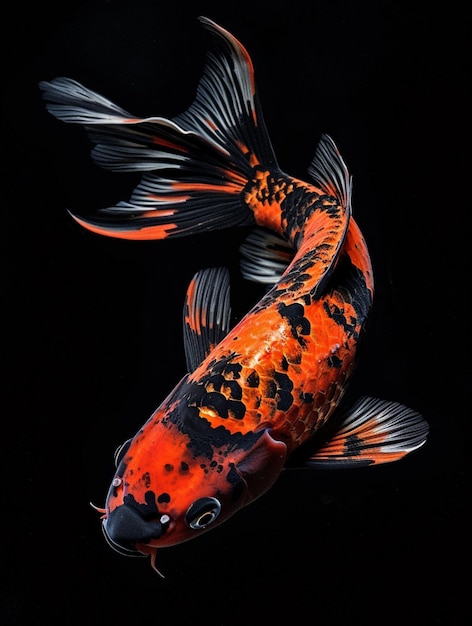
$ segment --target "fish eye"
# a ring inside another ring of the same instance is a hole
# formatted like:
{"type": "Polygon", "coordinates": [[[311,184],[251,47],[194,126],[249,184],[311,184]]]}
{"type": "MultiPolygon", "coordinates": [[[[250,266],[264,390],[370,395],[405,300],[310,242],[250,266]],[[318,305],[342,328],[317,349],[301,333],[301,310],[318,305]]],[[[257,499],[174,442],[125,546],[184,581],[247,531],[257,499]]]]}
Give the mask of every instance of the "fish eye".
{"type": "Polygon", "coordinates": [[[114,453],[114,459],[115,467],[119,467],[118,466],[129,447],[132,441],[132,438],[128,439],[124,443],[117,447],[117,448],[114,453]]]}
{"type": "Polygon", "coordinates": [[[221,510],[221,503],[216,498],[210,497],[205,497],[197,500],[189,507],[185,515],[186,523],[193,529],[204,529],[214,521],[218,516],[221,510]]]}

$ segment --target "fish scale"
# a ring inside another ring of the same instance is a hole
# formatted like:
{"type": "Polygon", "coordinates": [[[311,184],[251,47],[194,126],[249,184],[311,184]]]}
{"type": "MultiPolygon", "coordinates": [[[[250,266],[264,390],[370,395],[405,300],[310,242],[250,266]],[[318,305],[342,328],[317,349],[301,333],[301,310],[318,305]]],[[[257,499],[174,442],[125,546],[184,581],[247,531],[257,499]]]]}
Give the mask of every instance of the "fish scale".
{"type": "MultiPolygon", "coordinates": [[[[362,244],[363,252],[359,254],[361,234],[353,223],[350,229],[357,234],[349,234],[344,251],[353,273],[360,272],[364,281],[358,281],[357,299],[362,302],[356,306],[349,302],[334,287],[322,298],[314,301],[309,296],[313,281],[308,280],[293,291],[288,281],[283,291],[277,286],[265,297],[263,306],[258,305],[227,336],[190,376],[190,380],[205,385],[205,378],[221,360],[244,366],[237,379],[242,391],[241,401],[246,411],[242,424],[241,418],[230,423],[224,418],[226,428],[232,432],[246,432],[258,428],[261,423],[270,422],[273,436],[290,442],[290,449],[301,443],[323,424],[340,399],[355,362],[356,347],[372,300],[371,268],[366,246],[362,244]],[[287,406],[287,396],[268,392],[281,388],[276,376],[282,374],[290,381],[292,402],[287,406]],[[356,237],[358,256],[365,261],[361,268],[353,267],[349,252],[356,237]],[[343,311],[343,316],[325,313],[336,309],[343,311]],[[253,380],[261,381],[256,388],[253,380]]],[[[219,413],[208,410],[203,413],[210,423],[219,425],[223,422],[219,413]]],[[[301,253],[305,260],[308,253],[301,253]]]]}

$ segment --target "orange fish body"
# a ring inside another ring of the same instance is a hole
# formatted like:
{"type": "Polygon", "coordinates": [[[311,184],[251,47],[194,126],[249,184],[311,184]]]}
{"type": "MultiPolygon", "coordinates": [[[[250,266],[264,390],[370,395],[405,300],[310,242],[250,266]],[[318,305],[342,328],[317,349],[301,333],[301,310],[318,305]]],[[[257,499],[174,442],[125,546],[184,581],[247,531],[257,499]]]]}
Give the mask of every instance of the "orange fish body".
{"type": "Polygon", "coordinates": [[[150,554],[154,568],[157,549],[186,541],[217,525],[269,489],[277,479],[293,452],[306,443],[325,437],[309,455],[307,465],[329,467],[373,464],[397,460],[425,443],[428,428],[421,416],[400,404],[365,398],[344,414],[336,411],[356,362],[356,353],[372,303],[373,287],[371,263],[363,235],[351,215],[351,183],[349,173],[331,138],[323,135],[309,170],[311,183],[286,175],[278,166],[263,122],[249,54],[231,34],[206,18],[200,19],[216,40],[216,52],[211,53],[193,105],[177,118],[136,118],[104,98],[66,78],[41,84],[50,112],[62,120],[84,125],[96,145],[92,155],[100,165],[119,171],[144,171],[143,178],[128,202],[121,202],[91,219],[73,216],[83,227],[100,234],[131,239],[159,239],[254,223],[258,227],[241,248],[243,274],[250,279],[273,284],[263,297],[234,328],[230,329],[229,278],[224,268],[211,268],[197,273],[188,288],[184,308],[184,338],[189,371],[139,431],[116,453],[117,468],[102,512],[104,533],[112,547],[125,554],[150,554]]]}

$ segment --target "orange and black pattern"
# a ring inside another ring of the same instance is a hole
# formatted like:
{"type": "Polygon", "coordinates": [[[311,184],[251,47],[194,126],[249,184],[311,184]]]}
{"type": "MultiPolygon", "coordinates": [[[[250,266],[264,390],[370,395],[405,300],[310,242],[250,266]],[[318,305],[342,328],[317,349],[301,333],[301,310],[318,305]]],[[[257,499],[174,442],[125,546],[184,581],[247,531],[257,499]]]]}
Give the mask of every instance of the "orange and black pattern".
{"type": "Polygon", "coordinates": [[[400,404],[365,398],[336,421],[336,410],[353,370],[373,298],[372,269],[366,243],[351,213],[351,178],[333,140],[323,135],[309,169],[309,183],[285,174],[278,165],[264,124],[249,53],[230,33],[207,18],[199,18],[214,40],[194,102],[185,112],[171,119],[160,117],[137,118],[100,95],[65,77],[41,83],[48,110],[60,120],[83,125],[95,146],[91,154],[98,164],[114,171],[140,171],[143,177],[129,199],[89,217],[73,213],[74,220],[94,233],[126,239],[162,239],[245,225],[255,225],[266,234],[250,236],[241,251],[247,256],[241,270],[252,279],[273,284],[263,297],[231,330],[228,273],[220,267],[199,271],[189,286],[184,305],[184,335],[188,372],[134,436],[115,453],[116,469],[102,513],[104,534],[111,546],[125,555],[150,555],[155,569],[156,549],[188,540],[223,522],[272,486],[294,451],[323,433],[320,445],[307,458],[308,465],[330,467],[365,465],[394,461],[423,445],[429,428],[420,415],[400,404]]]}

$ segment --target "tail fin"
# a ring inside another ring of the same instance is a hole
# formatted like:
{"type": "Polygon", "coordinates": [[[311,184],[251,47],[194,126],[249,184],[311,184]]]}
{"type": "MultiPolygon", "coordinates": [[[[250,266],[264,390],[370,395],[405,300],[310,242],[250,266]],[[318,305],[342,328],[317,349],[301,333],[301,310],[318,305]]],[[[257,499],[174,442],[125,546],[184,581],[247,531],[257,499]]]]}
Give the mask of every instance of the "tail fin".
{"type": "Polygon", "coordinates": [[[72,215],[84,227],[99,234],[128,239],[160,239],[191,234],[200,231],[254,223],[253,213],[239,198],[256,163],[263,163],[267,168],[278,167],[265,126],[255,87],[253,66],[247,51],[230,33],[207,18],[201,16],[200,20],[213,36],[216,44],[214,51],[209,52],[195,100],[188,110],[172,119],[160,117],[137,118],[100,95],[67,78],[59,78],[40,84],[49,112],[62,121],[83,125],[95,145],[91,155],[100,166],[115,171],[137,171],[145,173],[129,200],[102,210],[92,220],[72,215]]]}

